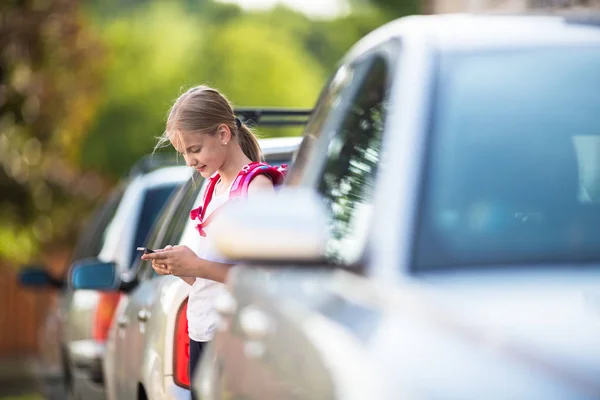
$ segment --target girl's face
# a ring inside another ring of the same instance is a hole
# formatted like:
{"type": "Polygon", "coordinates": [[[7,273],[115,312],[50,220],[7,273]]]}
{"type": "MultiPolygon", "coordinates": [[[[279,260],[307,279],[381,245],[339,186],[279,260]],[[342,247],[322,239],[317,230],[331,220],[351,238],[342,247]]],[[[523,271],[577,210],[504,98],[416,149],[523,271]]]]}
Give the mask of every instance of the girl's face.
{"type": "Polygon", "coordinates": [[[221,125],[218,129],[216,134],[188,133],[180,131],[169,138],[173,146],[184,158],[187,165],[194,168],[205,178],[210,177],[226,163],[228,152],[228,148],[227,144],[230,140],[231,134],[226,125],[221,125]]]}

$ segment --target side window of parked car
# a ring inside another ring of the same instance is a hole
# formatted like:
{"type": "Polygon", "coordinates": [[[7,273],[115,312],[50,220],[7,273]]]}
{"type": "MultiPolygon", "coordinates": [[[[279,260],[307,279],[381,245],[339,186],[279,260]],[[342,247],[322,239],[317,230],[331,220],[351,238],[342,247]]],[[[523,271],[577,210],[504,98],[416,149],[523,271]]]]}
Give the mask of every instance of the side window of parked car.
{"type": "MultiPolygon", "coordinates": [[[[187,182],[175,190],[162,209],[154,222],[143,245],[149,248],[156,248],[163,247],[165,227],[171,219],[179,203],[183,192],[188,184],[187,182]]],[[[151,270],[151,263],[142,261],[139,257],[141,255],[138,253],[134,262],[132,269],[136,271],[137,276],[140,281],[148,278],[151,270]]]]}
{"type": "Polygon", "coordinates": [[[338,69],[325,87],[320,96],[314,111],[304,131],[304,137],[299,149],[296,154],[286,180],[286,185],[297,185],[306,180],[311,180],[310,175],[314,163],[311,157],[314,155],[315,147],[323,132],[330,132],[331,120],[335,119],[336,112],[342,107],[343,99],[347,96],[347,92],[351,89],[356,78],[354,68],[349,65],[343,65],[338,69]]]}
{"type": "Polygon", "coordinates": [[[115,215],[123,195],[125,187],[121,184],[110,196],[107,200],[98,207],[90,218],[85,224],[81,232],[81,237],[76,246],[71,257],[72,261],[78,260],[84,258],[97,256],[100,252],[105,240],[108,225],[115,215]]]}
{"type": "Polygon", "coordinates": [[[361,260],[366,242],[371,213],[374,185],[380,160],[381,147],[387,108],[389,77],[391,69],[389,58],[382,54],[376,54],[357,63],[354,67],[356,78],[350,95],[344,99],[343,111],[335,124],[332,137],[328,142],[325,152],[325,158],[316,186],[326,201],[330,218],[330,238],[327,248],[328,257],[334,262],[346,265],[358,264],[361,260]]]}
{"type": "Polygon", "coordinates": [[[168,199],[177,187],[177,185],[171,184],[161,186],[159,187],[148,189],[145,193],[138,224],[134,239],[134,246],[132,250],[130,261],[127,265],[131,265],[135,259],[139,255],[136,249],[138,246],[142,246],[148,235],[153,223],[156,219],[168,199]]]}
{"type": "MultiPolygon", "coordinates": [[[[190,180],[180,187],[168,201],[166,206],[158,217],[154,227],[152,229],[148,239],[147,246],[154,248],[163,248],[167,245],[177,245],[181,236],[190,211],[197,197],[202,185],[203,181],[200,177],[196,176],[193,180],[190,180]]],[[[138,261],[140,264],[138,272],[138,280],[143,280],[158,276],[151,267],[151,263],[138,261]]]]}
{"type": "Polygon", "coordinates": [[[182,200],[174,214],[172,220],[167,224],[165,235],[166,245],[168,244],[175,245],[179,243],[186,223],[190,217],[190,212],[196,201],[202,188],[204,181],[200,176],[196,176],[183,195],[182,200]]]}

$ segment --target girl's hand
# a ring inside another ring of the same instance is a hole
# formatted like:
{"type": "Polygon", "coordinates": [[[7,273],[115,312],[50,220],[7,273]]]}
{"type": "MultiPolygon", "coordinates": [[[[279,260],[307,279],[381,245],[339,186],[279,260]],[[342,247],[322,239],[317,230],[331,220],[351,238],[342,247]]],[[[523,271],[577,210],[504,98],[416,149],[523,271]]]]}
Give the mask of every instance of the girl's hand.
{"type": "Polygon", "coordinates": [[[170,275],[170,273],[165,264],[158,264],[157,262],[153,261],[152,262],[152,267],[158,275],[170,275]]]}
{"type": "MultiPolygon", "coordinates": [[[[152,260],[152,267],[158,275],[169,275],[171,274],[168,269],[166,264],[159,262],[155,260],[152,260]]],[[[155,250],[155,252],[160,252],[172,250],[173,246],[168,245],[163,249],[155,250]]]]}
{"type": "Polygon", "coordinates": [[[188,246],[167,246],[164,250],[142,255],[142,260],[151,260],[153,268],[160,274],[170,274],[181,277],[201,277],[197,266],[199,258],[188,246]]]}

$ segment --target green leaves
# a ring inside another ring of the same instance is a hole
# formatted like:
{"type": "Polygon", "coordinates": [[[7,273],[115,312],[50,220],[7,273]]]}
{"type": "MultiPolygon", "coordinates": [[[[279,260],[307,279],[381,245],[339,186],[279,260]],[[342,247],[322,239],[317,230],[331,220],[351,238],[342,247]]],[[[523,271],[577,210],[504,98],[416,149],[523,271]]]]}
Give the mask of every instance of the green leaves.
{"type": "MultiPolygon", "coordinates": [[[[152,151],[155,140],[163,131],[168,109],[181,92],[195,84],[208,84],[222,91],[237,106],[312,107],[324,83],[339,59],[355,41],[384,21],[372,8],[366,13],[329,21],[313,21],[301,14],[282,7],[262,12],[244,12],[239,7],[210,1],[190,2],[153,1],[113,17],[105,13],[100,29],[107,48],[108,66],[104,80],[103,101],[80,155],[80,163],[84,168],[98,170],[116,177],[122,174],[142,155],[152,151]]],[[[258,129],[261,136],[279,136],[300,133],[299,129],[258,129]]]]}
{"type": "Polygon", "coordinates": [[[23,261],[34,255],[40,244],[61,238],[78,223],[77,207],[71,208],[70,220],[52,219],[60,201],[67,198],[73,203],[88,201],[100,192],[84,193],[76,190],[83,181],[72,161],[96,108],[101,62],[94,61],[103,53],[100,43],[86,26],[75,1],[65,0],[58,2],[3,2],[0,8],[0,190],[0,259],[23,261]]]}
{"type": "MultiPolygon", "coordinates": [[[[0,257],[15,261],[28,260],[46,243],[71,240],[92,203],[141,156],[152,151],[157,138],[163,131],[168,110],[180,93],[193,85],[204,83],[217,87],[237,106],[312,107],[323,85],[344,53],[360,38],[390,18],[389,9],[384,12],[366,0],[354,0],[356,12],[334,20],[312,20],[302,14],[283,7],[261,12],[248,12],[235,5],[209,0],[89,0],[84,3],[87,14],[82,13],[77,0],[51,0],[39,2],[0,2],[0,139],[0,257]]],[[[262,137],[300,134],[299,129],[259,128],[258,132],[262,137]]]]}
{"type": "Polygon", "coordinates": [[[158,2],[129,14],[109,20],[100,28],[108,50],[103,99],[94,123],[80,154],[80,163],[84,168],[98,170],[116,177],[122,175],[141,156],[152,151],[156,137],[162,133],[166,114],[173,100],[178,96],[180,88],[194,83],[199,66],[194,57],[202,39],[202,26],[197,19],[189,16],[177,4],[158,2]]]}

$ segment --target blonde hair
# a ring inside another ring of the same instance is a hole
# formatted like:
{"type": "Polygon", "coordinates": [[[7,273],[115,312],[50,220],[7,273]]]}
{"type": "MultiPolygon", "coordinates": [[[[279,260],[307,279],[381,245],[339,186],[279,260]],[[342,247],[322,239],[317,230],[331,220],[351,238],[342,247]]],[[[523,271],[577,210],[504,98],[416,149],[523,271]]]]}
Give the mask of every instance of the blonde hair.
{"type": "Polygon", "coordinates": [[[231,104],[225,96],[215,89],[204,85],[199,85],[189,89],[175,101],[168,114],[165,132],[158,138],[158,142],[155,148],[163,147],[169,143],[169,137],[183,131],[188,133],[207,134],[214,135],[221,124],[227,125],[231,131],[233,137],[237,138],[239,145],[246,156],[253,161],[262,161],[262,152],[257,139],[252,130],[236,118],[231,104]]]}

